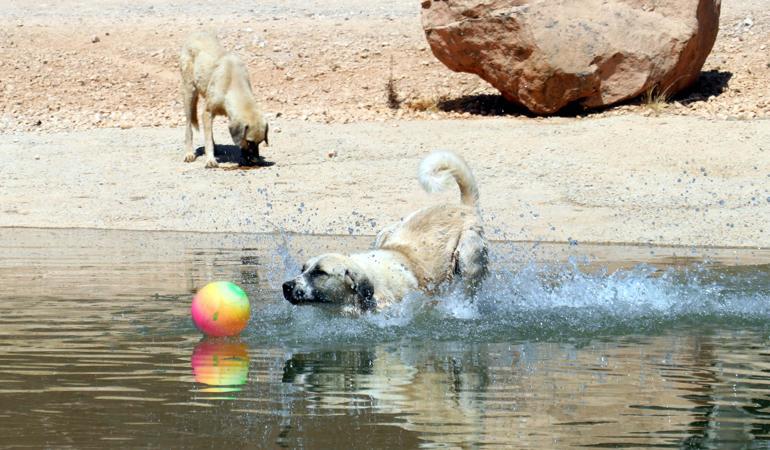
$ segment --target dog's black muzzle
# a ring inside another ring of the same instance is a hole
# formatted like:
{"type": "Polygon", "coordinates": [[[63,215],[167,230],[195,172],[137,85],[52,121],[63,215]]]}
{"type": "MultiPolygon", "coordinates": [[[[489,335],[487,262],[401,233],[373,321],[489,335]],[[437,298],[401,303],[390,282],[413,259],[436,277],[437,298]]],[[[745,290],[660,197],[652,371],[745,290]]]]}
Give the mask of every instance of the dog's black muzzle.
{"type": "Polygon", "coordinates": [[[300,287],[294,279],[286,282],[282,285],[284,297],[286,300],[295,305],[303,303],[320,303],[319,299],[315,298],[311,293],[300,287]]]}
{"type": "Polygon", "coordinates": [[[323,296],[311,291],[307,291],[297,284],[296,280],[291,280],[284,283],[282,286],[284,298],[291,303],[295,305],[312,303],[317,304],[329,303],[329,301],[323,296]]]}
{"type": "Polygon", "coordinates": [[[296,305],[302,301],[299,297],[298,299],[296,282],[293,280],[285,282],[282,286],[284,298],[291,303],[296,305]]]}
{"type": "Polygon", "coordinates": [[[241,148],[242,158],[242,165],[256,165],[260,162],[261,157],[259,153],[259,144],[251,141],[248,141],[246,146],[241,148]]]}

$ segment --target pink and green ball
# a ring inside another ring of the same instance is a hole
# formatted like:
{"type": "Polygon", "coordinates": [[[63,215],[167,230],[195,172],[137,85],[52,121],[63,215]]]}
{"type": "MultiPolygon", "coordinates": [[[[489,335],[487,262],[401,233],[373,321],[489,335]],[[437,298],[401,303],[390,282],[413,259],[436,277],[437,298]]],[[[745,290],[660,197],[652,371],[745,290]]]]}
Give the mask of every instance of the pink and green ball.
{"type": "Polygon", "coordinates": [[[250,317],[250,305],[247,295],[240,287],[233,283],[224,281],[209,283],[197,292],[193,299],[191,308],[192,318],[195,325],[199,330],[208,336],[218,337],[238,335],[247,325],[250,317]]]}

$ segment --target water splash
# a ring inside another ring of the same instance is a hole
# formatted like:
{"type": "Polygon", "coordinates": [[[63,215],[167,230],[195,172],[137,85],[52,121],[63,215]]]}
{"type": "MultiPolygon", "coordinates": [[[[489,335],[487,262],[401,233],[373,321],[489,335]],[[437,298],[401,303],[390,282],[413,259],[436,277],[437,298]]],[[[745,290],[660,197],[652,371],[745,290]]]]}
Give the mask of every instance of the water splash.
{"type": "MultiPolygon", "coordinates": [[[[647,265],[613,271],[594,267],[586,260],[571,259],[565,264],[533,262],[521,263],[515,249],[494,255],[492,272],[475,299],[467,299],[458,288],[433,299],[415,294],[381,311],[356,318],[337,316],[318,308],[293,306],[284,301],[276,289],[274,302],[269,302],[255,313],[252,339],[304,342],[347,342],[352,343],[398,341],[409,339],[489,341],[520,339],[563,339],[643,332],[652,333],[682,325],[708,326],[728,323],[770,325],[770,265],[748,266],[741,268],[724,268],[702,263],[682,268],[663,269],[647,265]]],[[[299,265],[289,252],[286,241],[278,247],[280,265],[271,268],[271,279],[285,279],[297,274],[299,265]]]]}

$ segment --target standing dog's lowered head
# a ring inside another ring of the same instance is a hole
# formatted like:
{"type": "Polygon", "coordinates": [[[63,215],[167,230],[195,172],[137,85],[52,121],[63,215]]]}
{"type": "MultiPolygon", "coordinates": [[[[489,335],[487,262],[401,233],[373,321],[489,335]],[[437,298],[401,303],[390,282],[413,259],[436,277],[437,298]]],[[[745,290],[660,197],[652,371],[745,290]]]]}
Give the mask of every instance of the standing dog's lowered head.
{"type": "Polygon", "coordinates": [[[264,142],[269,145],[268,137],[269,127],[256,102],[246,67],[237,55],[225,52],[214,34],[207,32],[197,32],[190,36],[182,49],[180,57],[180,68],[182,76],[182,89],[186,120],[185,149],[186,153],[185,161],[190,162],[195,160],[192,141],[192,128],[198,128],[197,107],[199,95],[205,100],[203,115],[204,146],[206,157],[206,167],[218,167],[214,156],[213,125],[213,118],[219,115],[226,115],[229,121],[229,130],[234,144],[240,147],[244,162],[254,164],[259,158],[259,143],[264,142]]]}
{"type": "Polygon", "coordinates": [[[388,226],[378,234],[373,250],[349,255],[327,254],[311,258],[302,268],[302,273],[282,285],[285,299],[293,304],[311,304],[339,309],[348,312],[361,312],[378,309],[402,299],[411,292],[420,291],[427,294],[434,294],[453,280],[460,281],[468,296],[474,295],[487,273],[487,243],[484,237],[478,206],[478,188],[468,165],[454,153],[442,151],[432,153],[421,162],[418,179],[429,193],[455,183],[460,189],[460,204],[440,204],[415,211],[401,222],[388,226]]]}

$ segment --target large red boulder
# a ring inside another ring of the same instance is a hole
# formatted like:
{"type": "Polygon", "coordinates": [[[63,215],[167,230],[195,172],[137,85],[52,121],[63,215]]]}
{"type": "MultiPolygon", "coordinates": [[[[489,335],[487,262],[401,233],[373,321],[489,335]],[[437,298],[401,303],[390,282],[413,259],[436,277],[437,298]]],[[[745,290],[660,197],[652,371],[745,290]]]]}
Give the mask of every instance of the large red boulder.
{"type": "Polygon", "coordinates": [[[553,113],[573,102],[589,107],[600,107],[635,97],[649,90],[671,95],[686,87],[696,80],[717,36],[721,0],[422,0],[422,25],[434,55],[452,70],[476,74],[498,89],[506,99],[523,105],[535,113],[546,114],[553,113]]]}

